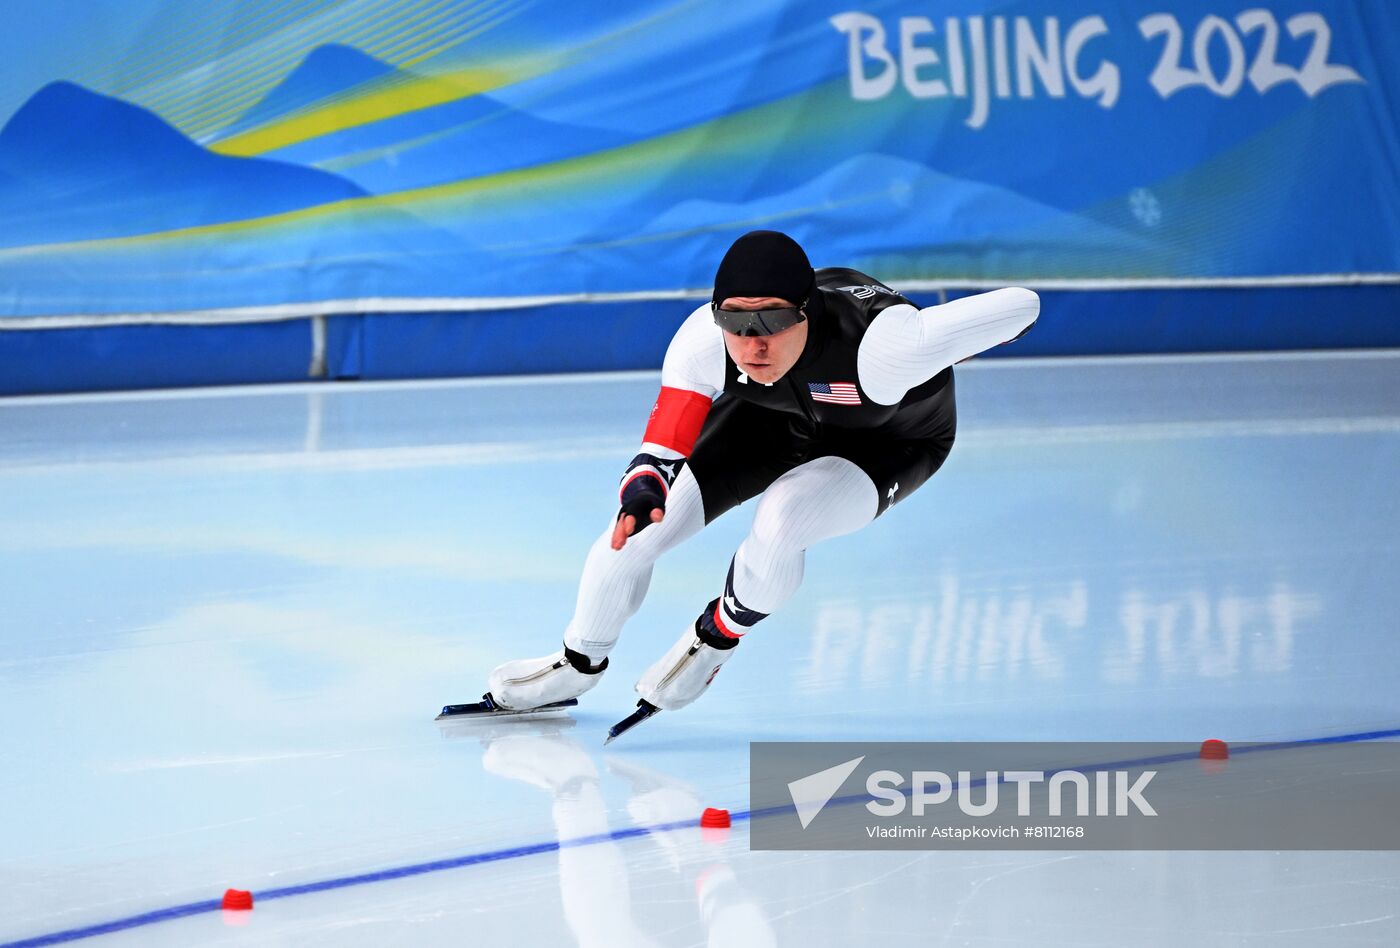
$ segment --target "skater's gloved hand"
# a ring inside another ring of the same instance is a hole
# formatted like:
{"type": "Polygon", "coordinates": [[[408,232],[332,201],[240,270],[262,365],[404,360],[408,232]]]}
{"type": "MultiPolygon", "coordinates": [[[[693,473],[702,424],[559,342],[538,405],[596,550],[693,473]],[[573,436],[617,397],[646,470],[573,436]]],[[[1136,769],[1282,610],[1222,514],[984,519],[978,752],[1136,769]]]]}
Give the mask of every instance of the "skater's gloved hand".
{"type": "Polygon", "coordinates": [[[685,462],[685,458],[665,459],[643,452],[633,459],[623,476],[619,495],[620,507],[610,544],[614,550],[621,550],[628,538],[649,526],[663,521],[667,494],[685,462]]]}
{"type": "Polygon", "coordinates": [[[619,550],[623,548],[627,538],[639,532],[647,526],[654,523],[661,523],[664,518],[664,497],[659,494],[639,494],[624,504],[620,510],[615,525],[611,542],[612,549],[619,550]]]}

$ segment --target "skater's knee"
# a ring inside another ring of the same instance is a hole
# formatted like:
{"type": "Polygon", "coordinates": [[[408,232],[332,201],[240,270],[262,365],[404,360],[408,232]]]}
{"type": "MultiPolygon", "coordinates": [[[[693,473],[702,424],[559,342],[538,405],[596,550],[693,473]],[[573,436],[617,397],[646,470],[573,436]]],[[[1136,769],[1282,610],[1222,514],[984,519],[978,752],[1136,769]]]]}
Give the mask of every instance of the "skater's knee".
{"type": "Polygon", "coordinates": [[[812,520],[814,512],[810,500],[795,485],[778,483],[769,489],[761,498],[756,511],[751,533],[754,540],[766,548],[787,548],[802,549],[806,544],[807,526],[812,520]]]}
{"type": "Polygon", "coordinates": [[[823,457],[804,465],[776,481],[763,495],[756,511],[753,532],[756,541],[768,547],[803,549],[820,540],[853,531],[873,519],[878,506],[878,497],[873,483],[865,472],[848,460],[834,457],[823,457]]]}

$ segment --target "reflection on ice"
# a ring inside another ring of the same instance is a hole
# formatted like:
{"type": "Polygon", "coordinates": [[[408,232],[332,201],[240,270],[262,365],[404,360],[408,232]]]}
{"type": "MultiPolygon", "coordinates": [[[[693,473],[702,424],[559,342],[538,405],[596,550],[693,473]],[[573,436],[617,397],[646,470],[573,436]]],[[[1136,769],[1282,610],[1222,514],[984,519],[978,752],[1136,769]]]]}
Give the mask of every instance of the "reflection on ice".
{"type": "MultiPolygon", "coordinates": [[[[532,728],[501,722],[483,732],[483,768],[489,773],[533,786],[552,795],[551,816],[558,840],[558,880],[565,917],[580,946],[646,946],[658,943],[639,927],[632,910],[632,876],[621,843],[614,840],[598,767],[586,748],[555,725],[532,728]]],[[[720,850],[709,842],[696,823],[704,804],[690,784],[635,763],[608,756],[605,767],[609,775],[619,778],[628,790],[626,810],[636,827],[666,827],[646,835],[665,855],[665,870],[691,879],[709,945],[764,948],[776,943],[758,905],[745,893],[720,850]]]]}
{"type": "Polygon", "coordinates": [[[1141,675],[1144,668],[1155,665],[1159,676],[1231,677],[1246,671],[1258,675],[1283,675],[1291,669],[1294,639],[1300,624],[1319,616],[1324,606],[1320,595],[1297,592],[1289,583],[1276,582],[1268,592],[1249,594],[1231,591],[1212,597],[1205,590],[1197,588],[1176,596],[1165,596],[1157,591],[1132,590],[1124,595],[1120,610],[1123,644],[1104,656],[1104,675],[1107,680],[1132,681],[1141,675]]]}
{"type": "Polygon", "coordinates": [[[1092,672],[1111,684],[1131,683],[1142,678],[1269,676],[1289,673],[1296,639],[1324,610],[1324,598],[1280,580],[1257,592],[1192,586],[1175,593],[1171,586],[1116,588],[1116,584],[1075,580],[1057,584],[966,592],[957,574],[945,573],[925,590],[916,588],[895,598],[822,600],[817,607],[810,643],[804,648],[793,686],[800,692],[815,693],[863,682],[1012,682],[1022,679],[1056,680],[1092,672]]]}

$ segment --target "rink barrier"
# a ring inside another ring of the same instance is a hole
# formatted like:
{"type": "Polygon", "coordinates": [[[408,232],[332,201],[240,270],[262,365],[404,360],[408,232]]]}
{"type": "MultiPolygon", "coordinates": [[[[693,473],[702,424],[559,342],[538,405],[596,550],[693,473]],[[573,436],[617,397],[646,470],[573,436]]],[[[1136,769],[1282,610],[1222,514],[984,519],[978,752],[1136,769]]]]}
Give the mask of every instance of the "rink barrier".
{"type": "MultiPolygon", "coordinates": [[[[660,293],[476,299],[369,299],[171,314],[42,317],[0,320],[0,395],[32,394],[324,380],[376,380],[656,369],[676,328],[707,293],[695,289],[660,293]]],[[[1042,296],[1042,315],[1034,330],[1014,345],[993,350],[987,356],[1104,355],[1365,348],[1400,346],[1400,274],[1344,274],[1302,278],[1261,277],[1232,280],[1024,281],[1042,296]]],[[[996,285],[969,283],[900,285],[919,305],[933,305],[996,285]]]]}
{"type": "MultiPolygon", "coordinates": [[[[627,840],[655,834],[700,827],[700,816],[688,819],[634,827],[563,840],[555,840],[413,864],[376,871],[253,892],[255,903],[410,877],[469,866],[509,860],[590,845],[627,840]]],[[[221,910],[221,899],[215,898],[156,910],[85,927],[64,930],[0,944],[0,948],[33,948],[66,943],[221,910]]],[[[1400,738],[1400,728],[1231,747],[1235,755],[1280,751],[1310,746],[1400,738]]],[[[1086,764],[1059,769],[1086,771],[1180,762],[1199,759],[1198,748],[1179,753],[1136,759],[1086,764]]],[[[790,811],[792,806],[778,806],[756,810],[731,810],[732,822],[766,818],[790,811]]],[[[826,806],[849,805],[869,799],[862,794],[834,798],[826,806]]],[[[974,787],[985,779],[971,782],[974,787]]]]}
{"type": "MultiPolygon", "coordinates": [[[[63,314],[44,316],[7,316],[0,319],[0,329],[18,330],[109,327],[119,325],[210,325],[276,321],[343,315],[473,312],[526,309],[546,306],[683,301],[702,302],[710,297],[709,288],[666,290],[488,297],[361,297],[266,305],[214,308],[184,312],[144,312],[101,314],[63,314]]],[[[1376,272],[1210,277],[1027,278],[893,281],[897,289],[904,294],[935,294],[947,298],[1011,286],[1024,286],[1047,291],[1089,291],[1296,288],[1335,286],[1379,286],[1400,284],[1400,273],[1376,272]]]]}

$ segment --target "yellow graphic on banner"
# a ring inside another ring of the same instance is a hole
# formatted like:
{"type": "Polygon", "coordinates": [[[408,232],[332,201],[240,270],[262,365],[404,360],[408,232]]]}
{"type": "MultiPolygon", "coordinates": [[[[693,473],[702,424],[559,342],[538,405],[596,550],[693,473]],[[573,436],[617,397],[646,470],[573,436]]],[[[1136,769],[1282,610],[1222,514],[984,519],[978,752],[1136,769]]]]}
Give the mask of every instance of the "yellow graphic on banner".
{"type": "Polygon", "coordinates": [[[820,123],[802,124],[800,117],[825,110],[814,107],[845,93],[840,80],[833,79],[807,90],[742,111],[709,119],[688,127],[615,148],[531,166],[378,195],[353,198],[258,217],[191,226],[143,234],[0,248],[0,260],[45,253],[134,251],[144,246],[226,238],[251,233],[290,229],[304,223],[338,217],[402,210],[431,219],[440,212],[450,216],[461,211],[461,202],[473,200],[532,201],[548,188],[571,187],[581,189],[607,187],[619,180],[635,181],[645,173],[663,175],[686,157],[701,155],[710,163],[731,163],[753,155],[761,142],[771,139],[775,128],[792,129],[791,141],[799,142],[827,134],[820,123]]]}
{"type": "Polygon", "coordinates": [[[210,145],[210,150],[227,156],[252,157],[331,133],[365,125],[411,112],[474,96],[516,82],[524,73],[523,68],[500,68],[468,69],[432,76],[395,77],[389,84],[282,119],[210,145]]]}

